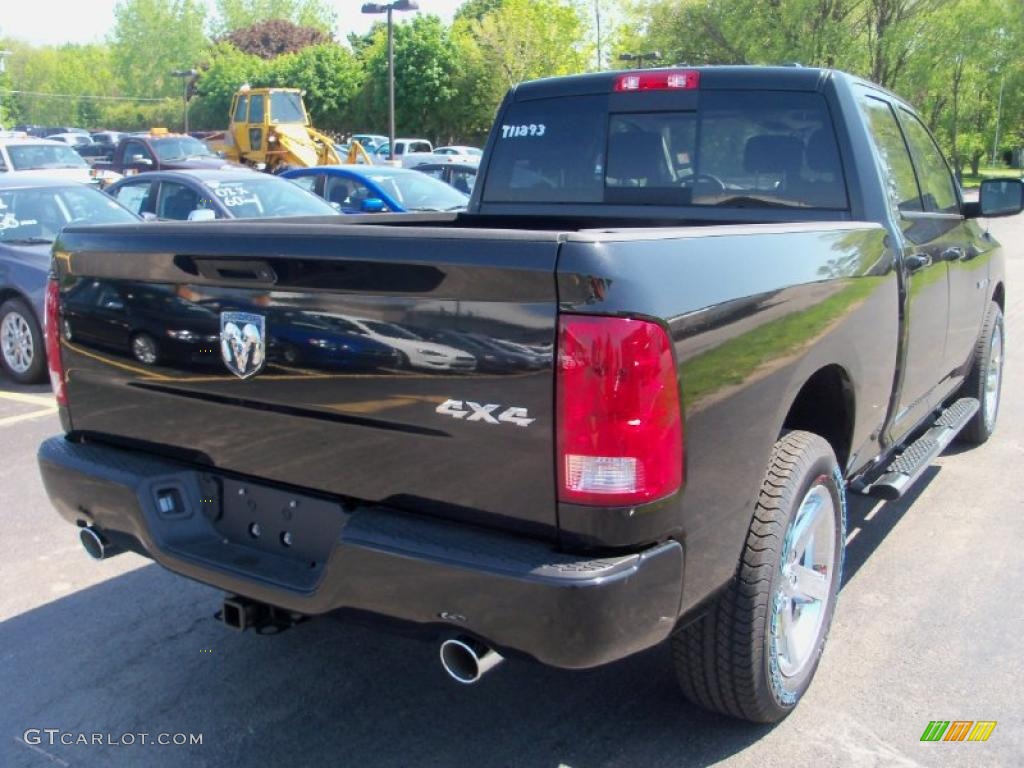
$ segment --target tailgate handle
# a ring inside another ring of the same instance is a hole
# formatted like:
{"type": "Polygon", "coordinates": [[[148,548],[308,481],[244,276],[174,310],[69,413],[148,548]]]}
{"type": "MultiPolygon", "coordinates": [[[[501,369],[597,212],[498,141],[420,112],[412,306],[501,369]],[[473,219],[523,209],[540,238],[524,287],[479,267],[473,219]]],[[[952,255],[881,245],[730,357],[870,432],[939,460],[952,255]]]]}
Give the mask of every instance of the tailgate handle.
{"type": "Polygon", "coordinates": [[[194,261],[200,274],[209,279],[217,281],[228,281],[252,283],[274,284],[277,280],[277,275],[269,264],[265,260],[201,259],[196,258],[194,261]]]}

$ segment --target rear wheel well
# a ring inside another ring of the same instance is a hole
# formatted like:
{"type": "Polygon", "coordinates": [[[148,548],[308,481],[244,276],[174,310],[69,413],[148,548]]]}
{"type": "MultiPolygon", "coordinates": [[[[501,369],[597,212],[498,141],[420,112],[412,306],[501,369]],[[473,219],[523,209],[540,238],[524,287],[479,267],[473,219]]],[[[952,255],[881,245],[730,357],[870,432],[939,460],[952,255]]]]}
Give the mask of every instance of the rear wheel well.
{"type": "Polygon", "coordinates": [[[998,305],[1001,311],[1005,313],[1005,291],[1003,283],[999,282],[996,287],[993,294],[993,299],[998,305]]]}
{"type": "Polygon", "coordinates": [[[12,289],[8,289],[0,288],[0,304],[12,298],[16,298],[24,300],[24,296],[23,296],[18,292],[12,289]]]}
{"type": "Polygon", "coordinates": [[[830,365],[816,371],[803,386],[797,395],[783,423],[783,431],[804,430],[822,436],[832,447],[840,467],[845,467],[851,450],[855,405],[852,385],[845,370],[838,365],[830,365]]]}

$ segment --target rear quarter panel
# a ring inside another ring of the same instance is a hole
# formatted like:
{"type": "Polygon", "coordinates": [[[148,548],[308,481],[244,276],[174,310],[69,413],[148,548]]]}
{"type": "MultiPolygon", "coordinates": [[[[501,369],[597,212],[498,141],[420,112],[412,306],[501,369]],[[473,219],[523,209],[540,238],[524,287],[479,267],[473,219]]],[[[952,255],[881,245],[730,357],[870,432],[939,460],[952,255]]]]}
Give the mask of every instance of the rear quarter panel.
{"type": "MultiPolygon", "coordinates": [[[[752,515],[754,504],[772,446],[800,389],[815,372],[828,365],[840,365],[853,387],[855,412],[847,473],[874,457],[890,401],[897,357],[898,323],[897,283],[885,230],[872,223],[839,223],[713,227],[666,232],[578,233],[563,246],[558,268],[559,301],[562,312],[648,316],[664,323],[670,331],[677,359],[685,433],[685,485],[668,510],[676,535],[686,547],[683,612],[700,602],[732,578],[752,515]]],[[[617,513],[594,510],[593,515],[617,513]]]]}

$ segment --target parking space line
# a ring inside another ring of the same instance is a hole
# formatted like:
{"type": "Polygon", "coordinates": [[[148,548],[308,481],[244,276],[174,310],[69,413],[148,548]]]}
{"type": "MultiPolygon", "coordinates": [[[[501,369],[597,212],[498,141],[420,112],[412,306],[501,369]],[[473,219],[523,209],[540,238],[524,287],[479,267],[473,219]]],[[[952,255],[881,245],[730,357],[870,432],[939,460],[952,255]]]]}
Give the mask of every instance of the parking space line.
{"type": "Polygon", "coordinates": [[[46,409],[34,411],[24,414],[0,418],[0,427],[8,426],[15,423],[57,413],[57,407],[51,407],[46,409]]]}
{"type": "Polygon", "coordinates": [[[26,393],[0,391],[0,399],[44,407],[54,407],[54,400],[52,395],[45,395],[26,393]]]}
{"type": "Polygon", "coordinates": [[[63,345],[77,353],[81,354],[98,361],[124,370],[139,374],[146,379],[167,380],[168,376],[149,370],[135,366],[112,360],[103,356],[93,353],[74,345],[66,340],[62,340],[63,345]]]}

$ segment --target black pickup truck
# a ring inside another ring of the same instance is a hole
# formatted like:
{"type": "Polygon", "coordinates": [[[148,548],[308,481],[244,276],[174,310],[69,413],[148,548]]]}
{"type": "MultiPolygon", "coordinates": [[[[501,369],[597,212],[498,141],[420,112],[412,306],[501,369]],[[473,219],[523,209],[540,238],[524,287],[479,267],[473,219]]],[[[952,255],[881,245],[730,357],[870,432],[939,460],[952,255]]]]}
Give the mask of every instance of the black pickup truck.
{"type": "Polygon", "coordinates": [[[690,699],[739,718],[774,722],[790,712],[810,683],[824,646],[842,579],[847,493],[898,498],[953,438],[985,442],[997,422],[1003,355],[1004,260],[980,218],[1021,211],[1021,180],[985,181],[978,202],[967,202],[928,130],[905,102],[872,84],[839,72],[804,68],[711,67],[594,74],[523,83],[506,95],[490,138],[467,213],[357,217],[329,221],[166,224],[67,228],[55,248],[47,311],[49,363],[65,434],[43,443],[38,460],[49,496],[95,558],[131,549],[180,574],[226,591],[221,618],[232,627],[285,626],[310,615],[348,611],[416,624],[440,638],[443,666],[459,682],[474,682],[507,654],[564,668],[586,668],[614,661],[672,638],[679,682],[690,699]],[[102,328],[119,321],[108,297],[163,294],[175,307],[154,343],[179,351],[140,365],[119,345],[104,345],[102,328]]]}

